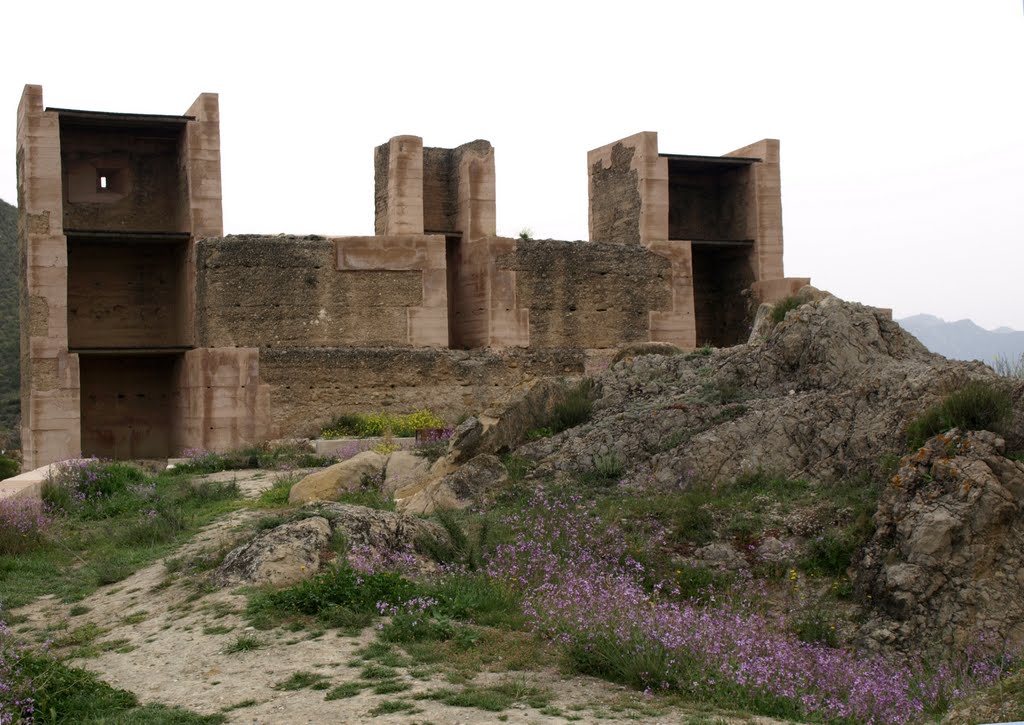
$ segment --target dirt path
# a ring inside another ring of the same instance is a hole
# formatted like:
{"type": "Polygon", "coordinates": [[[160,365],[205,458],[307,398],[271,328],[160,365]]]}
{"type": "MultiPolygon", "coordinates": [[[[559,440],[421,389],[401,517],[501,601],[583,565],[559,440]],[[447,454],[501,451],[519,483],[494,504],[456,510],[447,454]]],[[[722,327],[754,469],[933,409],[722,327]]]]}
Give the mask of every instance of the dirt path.
{"type": "MultiPolygon", "coordinates": [[[[352,697],[326,700],[324,689],[283,690],[277,686],[298,671],[322,675],[330,687],[361,680],[356,650],[375,640],[373,627],[354,637],[341,636],[335,629],[320,634],[280,629],[258,632],[249,628],[241,615],[247,602],[244,595],[231,590],[204,591],[186,576],[170,577],[163,559],[116,584],[103,587],[76,605],[63,604],[48,596],[16,612],[27,617],[22,632],[28,627],[56,638],[82,633],[81,655],[70,662],[99,673],[109,683],[136,693],[142,703],[154,702],[182,706],[204,714],[224,712],[233,723],[461,723],[465,724],[594,722],[621,719],[642,723],[712,723],[720,720],[660,706],[656,700],[592,678],[564,677],[554,670],[535,672],[480,672],[472,681],[475,686],[511,681],[550,689],[552,696],[547,707],[540,709],[520,704],[502,712],[451,706],[432,700],[415,700],[416,695],[454,687],[441,673],[414,678],[406,669],[397,681],[410,689],[393,694],[374,694],[369,688],[352,697]],[[261,646],[249,651],[229,651],[241,635],[257,638],[261,646]],[[375,709],[398,700],[412,711],[374,714],[375,709]],[[71,616],[72,608],[89,611],[71,616]]],[[[241,525],[263,514],[257,511],[237,511],[207,527],[168,560],[233,545],[241,525]]],[[[236,480],[249,497],[272,486],[273,475],[255,471],[214,474],[218,480],[236,480]]],[[[736,722],[771,722],[765,719],[743,719],[736,722]]]]}

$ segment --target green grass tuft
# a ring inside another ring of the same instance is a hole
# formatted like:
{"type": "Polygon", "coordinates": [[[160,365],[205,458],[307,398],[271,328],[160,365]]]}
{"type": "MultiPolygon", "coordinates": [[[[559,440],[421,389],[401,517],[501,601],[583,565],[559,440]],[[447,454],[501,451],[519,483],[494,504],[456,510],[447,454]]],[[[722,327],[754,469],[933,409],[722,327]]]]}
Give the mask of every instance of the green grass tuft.
{"type": "Polygon", "coordinates": [[[1013,412],[1013,406],[1008,392],[1002,387],[991,382],[974,380],[968,382],[945,397],[942,402],[928,409],[908,425],[906,434],[908,446],[912,449],[920,448],[931,437],[954,428],[966,431],[987,430],[998,433],[1002,433],[1013,412]]]}
{"type": "Polygon", "coordinates": [[[289,676],[287,679],[275,685],[275,689],[286,691],[294,691],[308,688],[317,689],[326,689],[329,678],[321,674],[305,671],[298,671],[289,676]]]}
{"type": "Polygon", "coordinates": [[[789,312],[796,309],[802,305],[804,301],[800,296],[788,296],[774,304],[772,311],[772,321],[776,324],[781,323],[786,317],[789,312]]]}

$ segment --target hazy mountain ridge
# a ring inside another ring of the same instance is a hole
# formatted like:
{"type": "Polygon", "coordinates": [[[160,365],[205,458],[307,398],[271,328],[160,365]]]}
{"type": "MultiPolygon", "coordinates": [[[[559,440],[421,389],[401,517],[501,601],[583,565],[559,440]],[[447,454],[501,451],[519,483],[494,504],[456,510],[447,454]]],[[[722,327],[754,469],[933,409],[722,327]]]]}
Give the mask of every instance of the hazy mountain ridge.
{"type": "Polygon", "coordinates": [[[19,284],[17,238],[17,208],[0,199],[0,449],[4,446],[3,440],[6,431],[14,427],[19,413],[19,348],[19,324],[18,289],[19,284]]]}
{"type": "Polygon", "coordinates": [[[912,334],[930,350],[951,359],[968,360],[981,360],[991,365],[998,358],[1016,362],[1024,352],[1024,331],[1018,331],[1004,326],[992,331],[985,329],[968,319],[949,322],[928,314],[919,314],[895,321],[912,334]]]}

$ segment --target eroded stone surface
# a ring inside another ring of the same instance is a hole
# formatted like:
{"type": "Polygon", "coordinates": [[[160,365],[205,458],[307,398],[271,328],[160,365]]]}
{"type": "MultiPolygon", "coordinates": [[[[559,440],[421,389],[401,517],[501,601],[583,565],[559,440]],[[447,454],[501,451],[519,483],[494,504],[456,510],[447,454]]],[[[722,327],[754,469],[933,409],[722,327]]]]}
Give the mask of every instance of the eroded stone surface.
{"type": "Polygon", "coordinates": [[[289,496],[289,503],[302,503],[318,500],[330,500],[338,497],[342,492],[356,490],[367,480],[380,480],[387,462],[387,457],[373,451],[364,451],[346,460],[319,471],[308,475],[292,487],[289,496]]]}
{"type": "Polygon", "coordinates": [[[401,511],[412,514],[427,514],[438,510],[466,508],[472,504],[484,504],[508,483],[508,473],[498,457],[482,453],[456,469],[437,477],[426,485],[407,487],[396,492],[396,499],[401,511]]]}
{"type": "Polygon", "coordinates": [[[331,527],[327,519],[318,516],[284,524],[259,534],[251,541],[231,551],[216,572],[214,580],[222,586],[245,584],[276,586],[280,587],[292,585],[315,574],[320,569],[321,553],[326,548],[331,536],[331,527]]]}
{"type": "Polygon", "coordinates": [[[902,459],[899,468],[884,491],[875,518],[876,532],[856,570],[855,585],[875,606],[870,621],[863,626],[865,636],[879,644],[929,642],[948,651],[976,644],[985,637],[995,647],[1006,641],[1011,649],[1024,643],[1024,532],[1024,463],[1004,458],[1005,442],[990,432],[962,433],[956,430],[931,438],[924,447],[902,459]]]}

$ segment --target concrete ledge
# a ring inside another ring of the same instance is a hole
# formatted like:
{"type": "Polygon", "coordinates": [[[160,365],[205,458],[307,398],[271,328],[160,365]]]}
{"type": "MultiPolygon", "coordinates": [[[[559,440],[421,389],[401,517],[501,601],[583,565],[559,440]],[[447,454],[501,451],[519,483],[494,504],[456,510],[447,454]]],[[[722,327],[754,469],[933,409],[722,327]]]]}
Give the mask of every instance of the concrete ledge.
{"type": "Polygon", "coordinates": [[[49,475],[52,468],[60,464],[54,463],[26,472],[22,473],[17,476],[0,481],[0,500],[8,498],[28,498],[41,499],[41,487],[49,475]]]}
{"type": "MultiPolygon", "coordinates": [[[[318,455],[334,455],[343,452],[347,449],[351,449],[350,457],[356,453],[371,449],[386,439],[382,437],[368,437],[364,438],[318,439],[311,441],[318,455]]],[[[392,443],[402,449],[411,449],[415,443],[415,437],[395,437],[391,439],[392,443]]]]}

